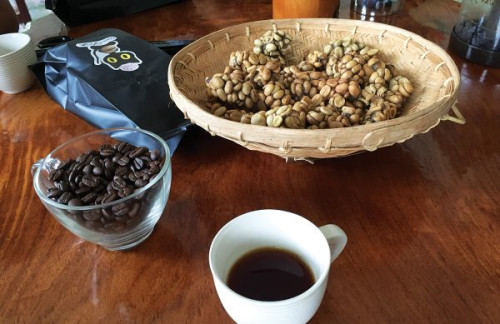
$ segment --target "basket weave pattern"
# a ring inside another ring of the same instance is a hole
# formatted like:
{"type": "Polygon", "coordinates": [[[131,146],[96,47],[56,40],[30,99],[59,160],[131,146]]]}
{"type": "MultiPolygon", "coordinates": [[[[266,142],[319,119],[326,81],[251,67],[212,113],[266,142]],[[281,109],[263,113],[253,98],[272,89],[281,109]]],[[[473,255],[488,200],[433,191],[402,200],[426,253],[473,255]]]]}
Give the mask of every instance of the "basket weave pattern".
{"type": "Polygon", "coordinates": [[[403,142],[416,134],[423,133],[434,127],[442,120],[449,120],[460,123],[466,122],[455,105],[460,79],[457,67],[445,51],[435,44],[409,31],[383,24],[352,20],[336,19],[289,19],[260,21],[230,27],[210,34],[185,47],[171,61],[168,74],[171,96],[174,101],[187,118],[213,135],[218,135],[251,149],[275,154],[285,158],[303,159],[339,157],[365,150],[371,151],[397,143],[403,142]],[[292,39],[292,63],[298,63],[311,50],[322,50],[323,46],[333,40],[349,36],[354,39],[381,50],[383,60],[394,65],[399,74],[410,79],[414,87],[414,92],[404,107],[402,114],[397,118],[372,124],[344,128],[311,130],[301,129],[273,128],[233,122],[213,115],[204,109],[207,98],[206,93],[205,78],[224,70],[228,63],[230,53],[234,51],[251,50],[255,39],[270,29],[279,29],[289,34],[292,39]],[[452,107],[458,118],[447,114],[452,107]]]}

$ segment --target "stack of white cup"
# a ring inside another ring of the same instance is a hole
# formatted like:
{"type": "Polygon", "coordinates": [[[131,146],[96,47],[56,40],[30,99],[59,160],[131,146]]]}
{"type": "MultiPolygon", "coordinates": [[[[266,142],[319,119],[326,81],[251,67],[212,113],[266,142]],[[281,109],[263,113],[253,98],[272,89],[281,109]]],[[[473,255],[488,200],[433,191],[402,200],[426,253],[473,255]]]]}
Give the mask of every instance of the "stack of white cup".
{"type": "Polygon", "coordinates": [[[13,94],[27,90],[32,84],[34,80],[34,73],[27,67],[30,65],[35,63],[37,59],[33,43],[32,42],[30,36],[22,33],[9,33],[0,35],[0,91],[13,94]]]}

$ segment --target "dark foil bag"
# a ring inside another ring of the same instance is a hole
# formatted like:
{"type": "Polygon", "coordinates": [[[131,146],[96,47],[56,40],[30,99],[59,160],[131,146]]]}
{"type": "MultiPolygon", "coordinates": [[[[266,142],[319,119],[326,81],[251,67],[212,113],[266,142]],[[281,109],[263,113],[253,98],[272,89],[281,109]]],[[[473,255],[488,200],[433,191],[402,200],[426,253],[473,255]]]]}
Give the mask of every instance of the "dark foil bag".
{"type": "Polygon", "coordinates": [[[168,66],[171,59],[170,55],[146,41],[117,29],[103,29],[88,35],[54,47],[45,52],[31,68],[49,96],[66,109],[98,128],[137,127],[154,132],[166,140],[172,155],[189,123],[170,98],[167,77],[168,66]]]}

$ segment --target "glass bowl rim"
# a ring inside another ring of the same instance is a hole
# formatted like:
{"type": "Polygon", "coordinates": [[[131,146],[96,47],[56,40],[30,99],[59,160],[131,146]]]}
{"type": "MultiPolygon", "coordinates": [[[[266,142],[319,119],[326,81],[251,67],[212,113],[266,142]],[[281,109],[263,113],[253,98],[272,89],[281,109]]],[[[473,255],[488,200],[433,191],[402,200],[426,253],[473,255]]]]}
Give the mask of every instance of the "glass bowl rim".
{"type": "Polygon", "coordinates": [[[34,187],[37,194],[43,202],[56,208],[74,211],[86,211],[111,207],[127,201],[140,195],[156,184],[163,177],[170,167],[171,163],[170,150],[166,142],[160,137],[154,133],[140,128],[119,127],[117,128],[108,128],[90,132],[74,137],[58,146],[42,159],[40,165],[37,166],[33,176],[34,187]],[[142,133],[148,135],[161,144],[165,151],[165,159],[163,167],[156,175],[153,180],[143,187],[131,194],[122,198],[103,204],[84,206],[70,206],[56,202],[47,197],[42,191],[39,185],[39,179],[41,176],[41,170],[43,165],[52,158],[53,154],[62,149],[86,137],[99,134],[108,135],[118,131],[130,131],[142,133]]]}

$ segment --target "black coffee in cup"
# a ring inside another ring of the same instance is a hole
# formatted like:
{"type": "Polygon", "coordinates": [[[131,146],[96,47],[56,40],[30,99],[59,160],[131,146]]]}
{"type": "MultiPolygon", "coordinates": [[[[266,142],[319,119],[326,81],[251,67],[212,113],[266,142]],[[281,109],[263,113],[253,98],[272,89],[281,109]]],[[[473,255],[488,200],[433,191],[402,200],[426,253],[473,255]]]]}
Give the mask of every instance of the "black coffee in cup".
{"type": "Polygon", "coordinates": [[[269,247],[254,250],[249,252],[236,261],[229,273],[227,283],[228,287],[237,293],[251,299],[263,301],[275,301],[288,299],[296,296],[308,290],[315,282],[314,276],[311,269],[301,258],[291,251],[269,247]]]}

